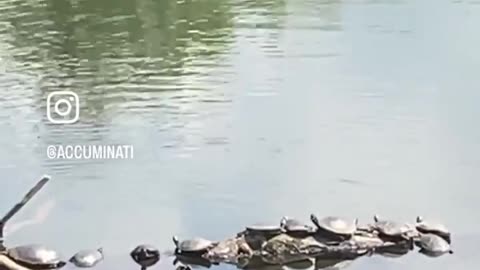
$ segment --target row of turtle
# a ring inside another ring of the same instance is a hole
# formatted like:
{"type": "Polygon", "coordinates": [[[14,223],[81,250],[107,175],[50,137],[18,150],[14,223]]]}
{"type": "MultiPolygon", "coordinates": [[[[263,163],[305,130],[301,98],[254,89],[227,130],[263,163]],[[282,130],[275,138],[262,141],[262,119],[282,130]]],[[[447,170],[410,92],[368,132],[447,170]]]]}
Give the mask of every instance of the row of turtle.
{"type": "MultiPolygon", "coordinates": [[[[62,259],[58,252],[43,245],[35,244],[28,244],[6,249],[0,253],[0,255],[5,255],[10,259],[22,266],[32,269],[56,269],[65,266],[67,262],[62,259]]],[[[82,250],[73,255],[68,261],[78,267],[85,268],[94,267],[96,264],[104,259],[103,247],[98,249],[82,250]]]]}
{"type": "MultiPolygon", "coordinates": [[[[58,252],[46,246],[37,244],[28,244],[6,249],[0,252],[0,255],[4,255],[19,265],[31,269],[59,269],[66,265],[67,263],[58,252]]],[[[68,261],[80,268],[90,268],[95,266],[99,263],[104,260],[104,252],[102,247],[97,249],[90,249],[82,250],[73,255],[68,261]]],[[[160,258],[160,251],[151,245],[139,245],[132,250],[130,254],[133,260],[139,264],[144,268],[156,264],[160,258]]]]}
{"type": "MultiPolygon", "coordinates": [[[[400,223],[394,221],[381,219],[375,214],[373,224],[359,226],[358,219],[350,220],[341,217],[329,216],[320,219],[312,213],[310,219],[314,227],[293,218],[283,217],[278,225],[272,224],[256,224],[248,226],[234,236],[221,241],[212,241],[199,237],[181,241],[174,235],[173,240],[175,247],[175,256],[182,258],[188,257],[202,259],[209,262],[224,263],[232,263],[242,266],[247,265],[254,256],[260,257],[267,264],[282,264],[314,257],[331,256],[337,256],[353,258],[374,252],[379,252],[400,247],[409,247],[401,250],[411,250],[416,244],[422,253],[433,256],[437,256],[447,253],[453,253],[450,247],[451,241],[451,234],[445,225],[438,223],[430,223],[417,216],[416,224],[400,223]]],[[[67,263],[61,259],[56,251],[40,245],[25,245],[3,250],[0,254],[7,256],[18,264],[31,269],[53,269],[62,267],[67,263]]],[[[144,269],[157,263],[160,258],[160,251],[151,245],[140,245],[130,252],[130,257],[144,269]]],[[[71,257],[69,261],[80,268],[93,267],[104,259],[103,248],[88,250],[83,250],[71,257]]]]}
{"type": "Polygon", "coordinates": [[[453,252],[450,247],[451,241],[451,234],[445,225],[426,221],[418,215],[415,224],[401,223],[395,221],[382,219],[375,215],[373,223],[362,227],[358,223],[358,219],[351,220],[334,216],[329,216],[319,219],[313,214],[309,217],[314,227],[293,218],[283,217],[279,225],[273,224],[256,224],[248,226],[235,236],[221,241],[215,242],[199,237],[179,241],[177,237],[173,237],[177,255],[201,258],[212,262],[224,262],[242,265],[241,261],[248,262],[251,257],[257,255],[262,258],[264,262],[272,264],[281,264],[313,257],[347,257],[351,259],[366,254],[396,251],[401,254],[413,249],[415,245],[420,248],[420,252],[430,256],[437,256],[453,252]]]}

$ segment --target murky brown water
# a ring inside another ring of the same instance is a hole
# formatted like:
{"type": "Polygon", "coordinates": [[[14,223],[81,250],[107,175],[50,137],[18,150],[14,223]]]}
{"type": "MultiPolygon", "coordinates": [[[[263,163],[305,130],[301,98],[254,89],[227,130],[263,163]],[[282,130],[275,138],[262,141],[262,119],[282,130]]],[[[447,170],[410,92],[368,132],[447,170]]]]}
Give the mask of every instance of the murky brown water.
{"type": "MultiPolygon", "coordinates": [[[[126,254],[137,244],[148,241],[163,250],[172,249],[171,236],[175,234],[184,237],[199,235],[218,240],[241,230],[245,224],[260,221],[277,222],[283,214],[307,219],[311,211],[321,215],[337,214],[360,218],[364,222],[370,222],[375,213],[395,219],[413,221],[418,214],[443,221],[454,233],[454,255],[433,259],[413,254],[398,259],[366,258],[354,262],[348,269],[477,269],[479,262],[476,252],[480,236],[480,216],[477,212],[480,165],[479,89],[480,51],[480,1],[407,1],[237,0],[134,1],[50,0],[0,1],[0,167],[4,176],[0,208],[4,212],[43,174],[51,174],[53,179],[37,198],[11,221],[17,224],[38,214],[42,223],[22,227],[7,236],[8,244],[32,242],[46,243],[69,255],[78,249],[103,246],[111,259],[103,265],[135,269],[126,254]],[[68,160],[47,158],[46,149],[51,144],[128,144],[134,147],[134,160],[68,160]],[[59,90],[70,90],[80,95],[80,121],[70,125],[51,125],[46,116],[47,94],[59,90]]],[[[166,262],[156,267],[170,268],[166,262]]]]}

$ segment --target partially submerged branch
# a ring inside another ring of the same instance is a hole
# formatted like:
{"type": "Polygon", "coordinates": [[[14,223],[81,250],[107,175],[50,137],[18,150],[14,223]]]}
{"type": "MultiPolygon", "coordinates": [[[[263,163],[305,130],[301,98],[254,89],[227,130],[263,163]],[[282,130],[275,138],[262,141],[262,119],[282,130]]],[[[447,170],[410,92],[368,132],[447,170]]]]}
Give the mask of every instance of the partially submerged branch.
{"type": "Polygon", "coordinates": [[[5,215],[0,221],[0,250],[4,249],[3,243],[4,239],[3,240],[4,234],[4,229],[5,225],[20,209],[24,207],[27,202],[50,180],[50,177],[45,175],[40,179],[34,187],[33,187],[26,193],[21,201],[13,206],[5,215]]]}

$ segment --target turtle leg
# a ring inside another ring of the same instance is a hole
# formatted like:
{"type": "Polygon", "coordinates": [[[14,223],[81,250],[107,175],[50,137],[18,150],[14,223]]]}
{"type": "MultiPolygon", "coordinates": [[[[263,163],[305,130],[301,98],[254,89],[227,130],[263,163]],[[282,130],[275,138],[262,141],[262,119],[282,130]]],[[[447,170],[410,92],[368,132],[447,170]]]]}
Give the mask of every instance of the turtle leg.
{"type": "Polygon", "coordinates": [[[240,252],[245,254],[249,256],[252,256],[253,255],[253,251],[250,247],[246,242],[242,242],[240,243],[239,244],[239,250],[240,252]]]}
{"type": "Polygon", "coordinates": [[[407,244],[409,249],[412,250],[414,249],[415,245],[415,240],[413,236],[407,234],[403,234],[402,233],[401,238],[405,240],[407,244]]]}

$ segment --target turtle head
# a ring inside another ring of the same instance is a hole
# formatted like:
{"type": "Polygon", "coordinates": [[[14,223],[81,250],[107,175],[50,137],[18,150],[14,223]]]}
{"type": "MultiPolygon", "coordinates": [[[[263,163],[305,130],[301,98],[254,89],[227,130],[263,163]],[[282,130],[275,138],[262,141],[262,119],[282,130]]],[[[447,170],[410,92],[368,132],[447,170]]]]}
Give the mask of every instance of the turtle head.
{"type": "Polygon", "coordinates": [[[318,218],[317,218],[315,214],[312,213],[310,216],[310,219],[312,222],[316,227],[320,227],[318,218]]]}
{"type": "Polygon", "coordinates": [[[423,217],[421,216],[417,216],[416,221],[418,223],[419,223],[423,222],[423,217]]]}
{"type": "Polygon", "coordinates": [[[4,229],[4,225],[3,221],[0,221],[0,251],[2,251],[6,249],[4,245],[4,236],[3,238],[4,231],[3,233],[4,229]]]}
{"type": "Polygon", "coordinates": [[[283,216],[281,220],[280,221],[280,226],[283,227],[285,226],[288,219],[289,219],[288,216],[283,216]]]}
{"type": "Polygon", "coordinates": [[[448,252],[449,254],[453,254],[454,253],[453,250],[449,250],[448,252]]]}
{"type": "Polygon", "coordinates": [[[97,251],[103,254],[103,248],[101,247],[97,249],[97,251]]]}
{"type": "Polygon", "coordinates": [[[172,239],[176,247],[177,246],[178,248],[179,241],[177,236],[173,236],[172,239]]]}
{"type": "Polygon", "coordinates": [[[379,222],[380,220],[379,216],[376,214],[375,214],[373,218],[375,222],[379,222]]]}

